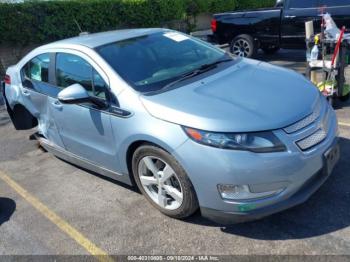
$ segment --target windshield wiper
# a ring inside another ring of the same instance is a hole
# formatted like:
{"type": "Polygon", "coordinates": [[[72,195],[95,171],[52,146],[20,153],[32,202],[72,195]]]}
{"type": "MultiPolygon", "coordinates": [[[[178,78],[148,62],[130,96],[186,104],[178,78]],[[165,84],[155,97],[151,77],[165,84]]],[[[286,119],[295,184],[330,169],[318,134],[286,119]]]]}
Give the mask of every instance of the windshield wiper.
{"type": "Polygon", "coordinates": [[[212,63],[202,65],[199,69],[205,69],[210,68],[210,69],[219,64],[233,61],[233,59],[231,58],[225,58],[227,59],[222,59],[212,63]]]}
{"type": "Polygon", "coordinates": [[[175,81],[171,82],[163,87],[157,92],[166,90],[170,88],[178,83],[194,77],[211,70],[212,69],[213,69],[219,64],[227,62],[233,61],[233,59],[222,59],[215,62],[207,64],[205,64],[196,69],[193,70],[182,75],[177,79],[175,81]]]}

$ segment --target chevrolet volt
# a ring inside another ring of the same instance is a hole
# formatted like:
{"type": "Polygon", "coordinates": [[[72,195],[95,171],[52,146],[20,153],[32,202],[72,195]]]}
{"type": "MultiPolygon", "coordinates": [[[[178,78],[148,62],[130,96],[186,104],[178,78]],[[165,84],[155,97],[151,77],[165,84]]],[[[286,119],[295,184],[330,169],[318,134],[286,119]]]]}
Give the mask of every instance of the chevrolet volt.
{"type": "Polygon", "coordinates": [[[299,204],[307,200],[328,178],[339,158],[339,148],[337,142],[338,127],[335,113],[326,100],[310,82],[298,73],[262,62],[233,56],[218,48],[184,34],[166,29],[133,29],[85,35],[56,42],[36,48],[15,65],[8,68],[3,86],[3,92],[8,112],[16,129],[21,130],[37,127],[36,136],[42,147],[62,159],[103,175],[131,185],[136,185],[150,203],[162,213],[175,218],[186,218],[199,209],[203,216],[222,223],[232,223],[261,218],[299,204]]]}

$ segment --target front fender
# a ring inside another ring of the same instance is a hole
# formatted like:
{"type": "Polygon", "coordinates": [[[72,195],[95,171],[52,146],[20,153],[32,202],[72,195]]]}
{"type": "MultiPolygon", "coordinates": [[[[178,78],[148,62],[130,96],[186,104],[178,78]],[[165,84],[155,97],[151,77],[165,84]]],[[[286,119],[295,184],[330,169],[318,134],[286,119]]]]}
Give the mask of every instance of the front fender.
{"type": "Polygon", "coordinates": [[[120,122],[116,119],[114,123],[112,119],[112,125],[114,132],[117,132],[117,138],[120,142],[118,144],[118,157],[120,169],[120,173],[127,174],[128,170],[127,158],[129,149],[133,144],[145,142],[157,145],[171,154],[188,139],[188,137],[179,125],[171,123],[149,116],[144,116],[143,120],[129,119],[131,125],[124,125],[124,129],[122,126],[115,123],[120,122]]]}

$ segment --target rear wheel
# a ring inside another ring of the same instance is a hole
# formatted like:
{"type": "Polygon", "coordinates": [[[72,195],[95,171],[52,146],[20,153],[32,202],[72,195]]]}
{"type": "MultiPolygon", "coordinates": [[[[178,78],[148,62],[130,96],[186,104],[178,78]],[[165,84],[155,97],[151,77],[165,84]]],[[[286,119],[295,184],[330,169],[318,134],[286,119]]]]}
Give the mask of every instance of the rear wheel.
{"type": "Polygon", "coordinates": [[[132,168],[134,177],[138,187],[140,190],[150,203],[163,213],[174,218],[185,218],[193,214],[198,208],[198,203],[193,186],[190,181],[185,172],[178,162],[167,152],[157,147],[150,145],[145,145],[138,148],[133,155],[132,168]]]}
{"type": "Polygon", "coordinates": [[[233,39],[230,45],[230,52],[235,55],[238,56],[243,57],[247,57],[249,58],[255,56],[257,49],[255,45],[254,40],[250,35],[243,34],[238,36],[233,39]]]}

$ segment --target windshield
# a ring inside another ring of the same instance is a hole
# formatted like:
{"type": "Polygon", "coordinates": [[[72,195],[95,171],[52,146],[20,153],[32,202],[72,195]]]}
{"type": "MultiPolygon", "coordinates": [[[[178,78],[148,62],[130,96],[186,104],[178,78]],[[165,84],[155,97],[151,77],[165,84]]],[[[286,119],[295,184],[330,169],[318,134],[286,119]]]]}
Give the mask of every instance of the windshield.
{"type": "Polygon", "coordinates": [[[197,69],[204,65],[211,64],[228,57],[225,52],[211,45],[174,31],[165,31],[148,35],[116,42],[96,48],[97,52],[105,59],[118,74],[136,90],[140,92],[152,92],[160,90],[165,86],[187,73],[197,69]]]}

